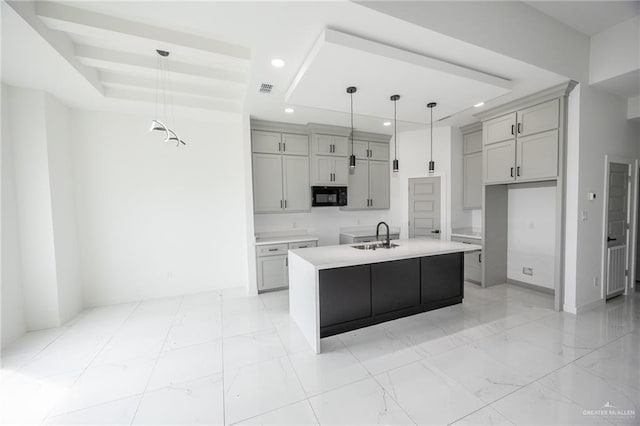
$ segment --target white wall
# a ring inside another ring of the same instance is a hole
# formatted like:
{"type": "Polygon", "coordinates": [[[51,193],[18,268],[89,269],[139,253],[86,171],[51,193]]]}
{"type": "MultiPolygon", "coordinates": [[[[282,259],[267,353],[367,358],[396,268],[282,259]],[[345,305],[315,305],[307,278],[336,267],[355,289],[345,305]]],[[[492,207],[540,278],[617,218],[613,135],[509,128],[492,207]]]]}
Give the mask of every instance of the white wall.
{"type": "MultiPolygon", "coordinates": [[[[590,304],[602,299],[602,251],[605,243],[603,239],[603,194],[605,178],[605,154],[634,159],[638,158],[640,135],[640,126],[626,118],[627,100],[580,83],[574,91],[579,90],[579,98],[573,94],[570,98],[570,109],[579,100],[579,119],[578,180],[570,178],[567,183],[567,255],[568,261],[565,277],[565,308],[570,311],[590,304]],[[597,196],[595,201],[588,201],[587,192],[595,192],[597,196]],[[581,211],[588,212],[588,221],[580,221],[581,211]],[[575,249],[572,243],[574,228],[576,230],[575,249]],[[575,257],[575,280],[571,267],[575,257]],[[598,278],[598,286],[593,285],[594,278],[598,278]],[[577,195],[577,202],[573,198],[577,195]]],[[[569,129],[570,133],[568,159],[569,163],[569,173],[575,171],[575,137],[571,137],[571,132],[575,130],[575,115],[569,112],[569,129]]]]}
{"type": "Polygon", "coordinates": [[[11,130],[11,121],[8,97],[8,88],[3,84],[0,91],[1,107],[1,136],[2,184],[1,239],[1,282],[0,286],[1,312],[1,329],[0,329],[2,349],[26,331],[26,323],[24,307],[18,227],[18,221],[16,205],[16,193],[14,172],[13,148],[11,130]]]}
{"type": "Polygon", "coordinates": [[[188,145],[177,148],[173,145],[163,143],[161,134],[148,132],[149,117],[110,113],[73,110],[71,120],[77,214],[79,230],[81,274],[85,304],[91,306],[134,300],[198,292],[248,284],[247,223],[246,172],[248,154],[243,127],[248,123],[241,114],[212,113],[206,123],[180,118],[175,129],[188,145]]]}
{"type": "Polygon", "coordinates": [[[508,235],[507,278],[551,289],[554,289],[555,246],[556,184],[543,183],[510,185],[508,191],[508,235]],[[523,274],[523,267],[533,268],[533,276],[523,274]]]}
{"type": "Polygon", "coordinates": [[[72,174],[72,163],[69,124],[69,112],[67,108],[50,95],[45,95],[45,104],[48,159],[53,231],[57,279],[57,285],[60,321],[64,323],[71,318],[82,309],[82,293],[79,274],[75,205],[74,182],[72,174]]]}
{"type": "Polygon", "coordinates": [[[640,16],[636,16],[592,36],[590,40],[590,71],[589,80],[591,84],[610,79],[621,75],[640,70],[640,16]]]}
{"type": "MultiPolygon", "coordinates": [[[[391,222],[396,226],[401,225],[401,238],[408,238],[408,179],[418,177],[428,177],[429,147],[429,131],[426,127],[424,130],[398,133],[398,148],[399,172],[391,176],[391,222]]],[[[435,162],[435,172],[433,176],[441,176],[441,230],[444,239],[449,238],[451,223],[451,158],[452,132],[451,127],[434,127],[433,134],[434,141],[433,150],[433,158],[435,162]]]]}
{"type": "Polygon", "coordinates": [[[20,237],[20,248],[21,266],[27,328],[31,330],[52,327],[60,325],[56,271],[51,198],[47,144],[47,134],[45,114],[45,93],[41,91],[9,87],[8,93],[11,112],[11,125],[14,153],[14,162],[18,224],[18,233],[20,237]]]}

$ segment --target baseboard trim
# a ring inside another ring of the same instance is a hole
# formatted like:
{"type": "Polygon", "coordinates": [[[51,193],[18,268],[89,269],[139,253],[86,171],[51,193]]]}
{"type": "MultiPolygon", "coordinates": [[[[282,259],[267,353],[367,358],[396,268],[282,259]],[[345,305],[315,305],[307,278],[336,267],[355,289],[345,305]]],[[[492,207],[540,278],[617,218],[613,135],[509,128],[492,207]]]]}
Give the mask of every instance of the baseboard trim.
{"type": "Polygon", "coordinates": [[[530,290],[536,291],[552,295],[556,294],[555,293],[554,289],[551,289],[528,283],[523,282],[518,280],[511,279],[507,279],[507,283],[510,284],[521,287],[526,288],[530,290]]]}
{"type": "Polygon", "coordinates": [[[606,303],[605,299],[600,299],[595,301],[594,301],[584,305],[576,307],[565,304],[563,306],[563,310],[570,313],[575,315],[578,314],[583,313],[590,310],[598,307],[606,303]]]}

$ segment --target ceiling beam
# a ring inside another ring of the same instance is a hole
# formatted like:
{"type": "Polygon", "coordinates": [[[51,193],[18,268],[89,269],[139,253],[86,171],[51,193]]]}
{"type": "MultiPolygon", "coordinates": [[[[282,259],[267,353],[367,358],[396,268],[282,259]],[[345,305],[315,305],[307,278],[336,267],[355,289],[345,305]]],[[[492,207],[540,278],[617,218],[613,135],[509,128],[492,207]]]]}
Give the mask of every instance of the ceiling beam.
{"type": "Polygon", "coordinates": [[[78,72],[84,77],[87,82],[97,90],[100,94],[104,94],[103,88],[99,80],[97,70],[87,66],[78,60],[75,54],[74,43],[66,34],[50,29],[40,20],[36,14],[34,2],[18,1],[7,1],[8,5],[32,28],[59,54],[78,72]]]}
{"type": "MultiPolygon", "coordinates": [[[[170,89],[172,93],[178,93],[188,95],[210,98],[215,98],[241,101],[244,95],[244,90],[227,85],[216,87],[210,87],[200,84],[192,84],[172,81],[170,89]]],[[[107,87],[125,87],[156,91],[157,86],[156,79],[145,76],[122,74],[110,71],[100,70],[100,77],[102,84],[107,87]]]]}
{"type": "MultiPolygon", "coordinates": [[[[119,64],[130,67],[155,70],[157,67],[157,58],[91,46],[81,45],[77,45],[75,51],[76,56],[81,59],[83,63],[100,68],[108,68],[110,64],[119,64]]],[[[240,84],[245,84],[247,78],[245,72],[232,71],[216,68],[212,68],[188,63],[173,61],[167,61],[166,64],[168,71],[189,76],[240,84]]]]}
{"type": "MultiPolygon", "coordinates": [[[[219,99],[212,99],[208,98],[173,95],[171,98],[171,105],[191,108],[238,113],[242,112],[242,107],[239,101],[219,99]]],[[[105,97],[129,101],[148,103],[152,105],[156,103],[156,98],[155,94],[149,91],[140,91],[122,88],[112,87],[105,87],[105,97]]],[[[148,111],[152,112],[151,107],[148,111]]]]}
{"type": "MultiPolygon", "coordinates": [[[[94,28],[114,34],[125,34],[132,37],[191,48],[215,54],[232,57],[247,61],[251,59],[251,49],[243,46],[173,30],[166,28],[128,20],[47,1],[37,1],[35,10],[37,14],[51,23],[55,23],[56,29],[63,31],[77,32],[79,28],[94,28]]],[[[150,3],[149,8],[154,8],[150,3]]]]}

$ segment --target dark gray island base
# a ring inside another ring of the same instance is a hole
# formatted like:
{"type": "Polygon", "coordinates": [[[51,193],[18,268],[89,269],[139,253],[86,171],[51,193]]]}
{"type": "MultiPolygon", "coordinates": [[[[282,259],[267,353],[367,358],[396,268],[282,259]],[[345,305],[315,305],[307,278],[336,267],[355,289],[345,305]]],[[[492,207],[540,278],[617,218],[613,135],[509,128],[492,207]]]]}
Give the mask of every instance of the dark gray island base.
{"type": "Polygon", "coordinates": [[[462,252],[452,253],[376,263],[319,270],[319,301],[320,337],[325,337],[399,318],[460,303],[463,299],[463,280],[464,258],[462,252]]]}

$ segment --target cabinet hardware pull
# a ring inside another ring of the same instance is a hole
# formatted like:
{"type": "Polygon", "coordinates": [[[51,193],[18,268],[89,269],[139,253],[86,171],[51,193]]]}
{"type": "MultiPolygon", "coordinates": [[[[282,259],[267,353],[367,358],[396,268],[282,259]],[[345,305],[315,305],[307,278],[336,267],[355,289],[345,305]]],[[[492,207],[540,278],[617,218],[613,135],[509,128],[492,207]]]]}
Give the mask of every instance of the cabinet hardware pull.
{"type": "Polygon", "coordinates": [[[287,200],[284,200],[284,207],[286,210],[287,206],[287,200]]]}
{"type": "Polygon", "coordinates": [[[288,268],[288,258],[289,257],[285,258],[285,262],[286,260],[285,264],[288,268]]]}
{"type": "Polygon", "coordinates": [[[283,208],[283,200],[280,200],[280,208],[283,208]]]}
{"type": "Polygon", "coordinates": [[[479,253],[479,263],[482,263],[482,253],[479,253]]]}
{"type": "Polygon", "coordinates": [[[282,151],[285,152],[286,150],[286,143],[284,143],[282,144],[283,148],[282,151]]]}
{"type": "Polygon", "coordinates": [[[514,177],[514,169],[512,166],[510,169],[510,177],[514,177]]]}
{"type": "Polygon", "coordinates": [[[514,135],[514,127],[515,127],[512,123],[511,128],[511,134],[514,135]]]}
{"type": "Polygon", "coordinates": [[[268,251],[273,252],[278,251],[278,249],[276,248],[270,248],[272,249],[268,249],[268,251]]]}
{"type": "Polygon", "coordinates": [[[516,171],[517,176],[520,176],[520,166],[517,166],[517,173],[516,171]]]}
{"type": "Polygon", "coordinates": [[[278,149],[279,152],[283,151],[282,150],[282,144],[280,143],[278,143],[279,148],[278,149]]]}
{"type": "Polygon", "coordinates": [[[521,128],[521,124],[523,123],[518,123],[517,126],[517,131],[520,135],[521,131],[522,133],[521,128]]]}

